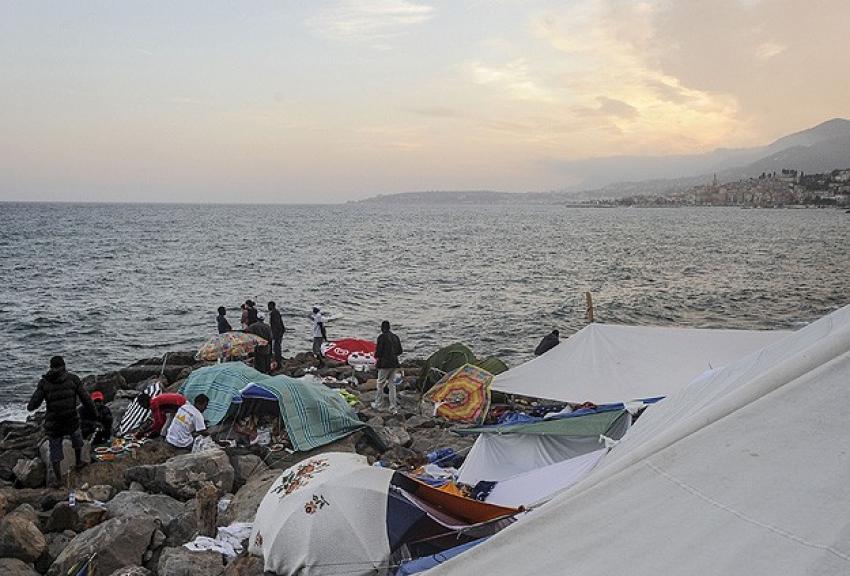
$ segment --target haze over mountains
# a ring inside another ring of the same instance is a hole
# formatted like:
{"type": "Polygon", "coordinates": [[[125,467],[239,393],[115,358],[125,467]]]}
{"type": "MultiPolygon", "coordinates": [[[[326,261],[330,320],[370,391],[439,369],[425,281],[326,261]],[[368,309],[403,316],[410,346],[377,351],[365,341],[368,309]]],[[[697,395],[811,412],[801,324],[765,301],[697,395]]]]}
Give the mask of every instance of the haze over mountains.
{"type": "Polygon", "coordinates": [[[582,185],[551,192],[537,192],[522,194],[480,191],[460,191],[418,192],[385,195],[369,198],[366,202],[432,203],[453,202],[463,203],[528,201],[537,202],[558,202],[599,198],[615,198],[638,194],[661,193],[710,182],[716,173],[719,182],[728,182],[784,169],[795,169],[810,173],[815,173],[850,167],[850,119],[835,118],[808,129],[785,136],[765,146],[745,149],[717,149],[706,154],[661,156],[616,156],[563,162],[563,170],[581,178],[582,185]]]}

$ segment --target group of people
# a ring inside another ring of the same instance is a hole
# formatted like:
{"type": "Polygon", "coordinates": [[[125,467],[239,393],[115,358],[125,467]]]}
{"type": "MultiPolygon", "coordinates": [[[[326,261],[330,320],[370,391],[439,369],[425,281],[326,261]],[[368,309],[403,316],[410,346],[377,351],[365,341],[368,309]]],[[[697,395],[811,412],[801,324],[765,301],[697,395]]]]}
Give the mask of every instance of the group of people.
{"type": "MultiPolygon", "coordinates": [[[[242,331],[255,335],[266,340],[268,344],[254,348],[254,365],[256,369],[264,373],[269,373],[282,364],[282,340],[286,330],[282,315],[275,302],[270,300],[267,304],[268,324],[257,309],[255,302],[249,299],[240,306],[242,311],[240,321],[242,331]]],[[[313,306],[311,317],[313,342],[312,349],[313,353],[319,359],[320,366],[325,362],[321,349],[322,343],[327,341],[324,316],[318,306],[313,306]]],[[[234,331],[226,317],[227,309],[223,306],[218,307],[217,326],[219,334],[234,331]]]]}
{"type": "MultiPolygon", "coordinates": [[[[59,486],[64,458],[64,439],[69,438],[75,457],[75,468],[80,469],[86,465],[82,454],[87,439],[94,445],[109,443],[112,435],[113,419],[110,409],[106,404],[103,392],[96,390],[89,394],[79,377],[67,370],[64,359],[60,356],[50,358],[49,370],[40,380],[27,406],[27,411],[36,411],[44,402],[46,409],[43,427],[48,439],[49,458],[52,474],[52,486],[59,486]]],[[[202,414],[208,403],[207,396],[199,395],[191,406],[180,394],[164,394],[152,399],[141,393],[138,400],[141,406],[152,410],[153,422],[143,430],[142,435],[155,436],[167,429],[166,442],[178,448],[190,447],[196,435],[205,433],[206,428],[202,414]],[[166,420],[170,414],[172,419],[166,420]]]]}

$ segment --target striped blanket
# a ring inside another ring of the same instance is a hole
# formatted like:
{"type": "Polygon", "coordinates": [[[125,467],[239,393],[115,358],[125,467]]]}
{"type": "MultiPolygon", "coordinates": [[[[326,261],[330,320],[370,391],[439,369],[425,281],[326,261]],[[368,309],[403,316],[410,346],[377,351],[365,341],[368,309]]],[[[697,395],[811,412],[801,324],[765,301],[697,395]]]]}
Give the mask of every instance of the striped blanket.
{"type": "MultiPolygon", "coordinates": [[[[133,401],[129,404],[122,417],[118,432],[118,436],[124,436],[137,429],[150,417],[151,411],[140,406],[137,399],[133,399],[133,401]]],[[[145,387],[144,392],[152,398],[162,393],[162,388],[160,382],[156,381],[145,387]]]]}

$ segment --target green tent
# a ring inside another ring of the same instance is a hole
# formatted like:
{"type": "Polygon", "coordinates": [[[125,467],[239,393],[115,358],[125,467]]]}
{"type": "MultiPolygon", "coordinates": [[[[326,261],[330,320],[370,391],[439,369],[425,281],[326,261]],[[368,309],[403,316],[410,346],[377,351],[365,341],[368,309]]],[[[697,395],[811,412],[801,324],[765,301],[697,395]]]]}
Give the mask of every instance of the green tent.
{"type": "Polygon", "coordinates": [[[487,371],[495,376],[508,370],[508,366],[500,359],[494,356],[489,356],[482,359],[477,359],[474,363],[474,365],[487,371]]]}
{"type": "Polygon", "coordinates": [[[473,353],[468,347],[461,343],[454,343],[439,350],[433,354],[426,360],[418,379],[416,385],[420,392],[424,392],[428,390],[441,379],[444,375],[453,371],[466,364],[475,364],[475,357],[473,353]]]}
{"type": "Polygon", "coordinates": [[[622,419],[628,417],[627,410],[610,410],[573,417],[557,418],[520,424],[485,426],[453,430],[460,435],[468,435],[484,433],[508,434],[545,435],[570,437],[582,437],[607,435],[609,430],[620,424],[622,419]]]}
{"type": "Polygon", "coordinates": [[[358,418],[355,412],[337,391],[326,386],[314,378],[305,378],[297,379],[281,375],[266,378],[255,384],[271,393],[277,398],[282,419],[293,447],[296,451],[304,451],[313,449],[340,439],[365,426],[358,418]]]}
{"type": "Polygon", "coordinates": [[[239,397],[239,393],[244,387],[253,382],[257,383],[269,377],[241,362],[226,362],[202,368],[193,371],[181,387],[179,391],[190,401],[200,394],[205,394],[209,399],[209,404],[204,413],[205,420],[211,425],[216,425],[224,419],[234,399],[239,397]]]}

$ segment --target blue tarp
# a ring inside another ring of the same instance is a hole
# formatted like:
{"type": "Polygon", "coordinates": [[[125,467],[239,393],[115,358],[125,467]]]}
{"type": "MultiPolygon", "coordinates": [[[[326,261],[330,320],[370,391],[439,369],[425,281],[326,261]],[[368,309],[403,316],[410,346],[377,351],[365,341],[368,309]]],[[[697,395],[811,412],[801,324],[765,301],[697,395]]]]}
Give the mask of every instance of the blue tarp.
{"type": "Polygon", "coordinates": [[[487,538],[482,538],[436,554],[419,558],[402,563],[396,573],[396,576],[408,576],[419,573],[434,567],[470,549],[487,540],[487,538]]]}

